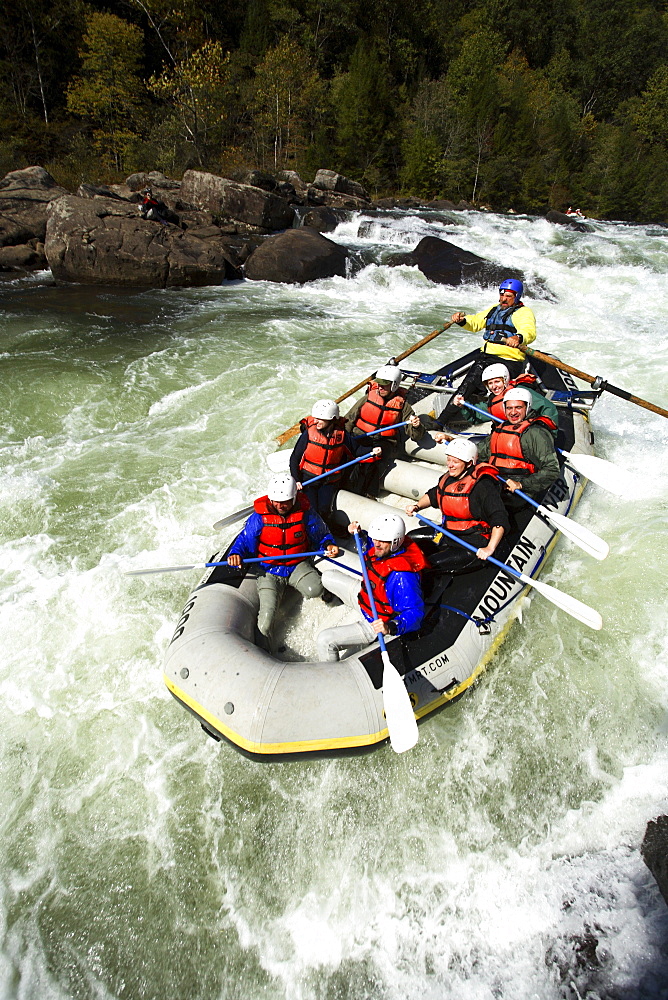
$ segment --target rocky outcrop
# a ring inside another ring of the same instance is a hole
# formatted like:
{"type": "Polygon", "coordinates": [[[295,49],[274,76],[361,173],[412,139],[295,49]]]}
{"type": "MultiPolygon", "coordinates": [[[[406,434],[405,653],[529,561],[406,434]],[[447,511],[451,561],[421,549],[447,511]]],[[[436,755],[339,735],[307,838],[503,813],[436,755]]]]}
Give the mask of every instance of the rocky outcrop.
{"type": "Polygon", "coordinates": [[[48,207],[51,202],[67,193],[43,167],[34,166],[8,173],[0,182],[0,246],[15,245],[27,242],[32,239],[44,242],[48,207]]]}
{"type": "Polygon", "coordinates": [[[276,282],[301,283],[335,275],[345,276],[348,253],[345,248],[329,240],[313,229],[300,228],[267,238],[250,257],[245,266],[246,277],[252,280],[264,280],[276,282]]]}
{"type": "Polygon", "coordinates": [[[0,271],[24,271],[38,269],[44,269],[48,266],[42,243],[37,242],[35,246],[23,244],[0,247],[0,271]]]}
{"type": "Polygon", "coordinates": [[[551,223],[561,225],[574,231],[586,233],[594,231],[592,226],[582,221],[578,221],[577,217],[569,216],[564,213],[559,212],[555,210],[550,210],[546,216],[547,220],[551,223]]]}
{"type": "Polygon", "coordinates": [[[512,268],[502,267],[446,241],[433,237],[424,237],[412,252],[395,254],[385,260],[386,265],[395,266],[405,264],[418,267],[423,274],[433,282],[454,285],[470,282],[486,285],[496,285],[505,278],[518,278],[523,281],[522,271],[512,268]]]}
{"type": "Polygon", "coordinates": [[[286,199],[274,193],[252,185],[238,183],[207,172],[189,170],[184,174],[180,190],[180,199],[197,209],[210,211],[216,216],[245,223],[267,231],[274,231],[291,227],[294,217],[294,210],[286,199]]]}
{"type": "Polygon", "coordinates": [[[77,197],[86,198],[100,197],[113,198],[118,200],[122,200],[122,195],[117,191],[113,190],[109,187],[104,185],[95,185],[86,183],[82,183],[78,188],[76,193],[77,197]]]}
{"type": "Polygon", "coordinates": [[[341,213],[327,206],[309,208],[302,216],[301,221],[303,226],[312,228],[322,233],[334,231],[345,216],[341,213]]]}
{"type": "Polygon", "coordinates": [[[126,178],[125,185],[131,192],[141,192],[147,187],[151,187],[153,191],[161,197],[167,192],[178,192],[182,183],[171,178],[158,171],[151,171],[149,172],[139,172],[131,175],[126,178]]]}
{"type": "Polygon", "coordinates": [[[654,877],[664,899],[668,905],[668,816],[663,815],[648,823],[641,847],[641,854],[646,865],[654,877]]]}
{"type": "Polygon", "coordinates": [[[311,187],[321,190],[354,197],[370,203],[369,195],[362,185],[342,175],[330,170],[320,168],[317,172],[311,187]]]}
{"type": "Polygon", "coordinates": [[[232,256],[216,236],[203,238],[170,225],[143,220],[138,217],[136,206],[113,199],[84,199],[67,194],[50,204],[45,247],[46,256],[55,279],[62,281],[132,287],[152,287],[195,286],[219,284],[226,279],[240,277],[240,273],[232,256]]]}

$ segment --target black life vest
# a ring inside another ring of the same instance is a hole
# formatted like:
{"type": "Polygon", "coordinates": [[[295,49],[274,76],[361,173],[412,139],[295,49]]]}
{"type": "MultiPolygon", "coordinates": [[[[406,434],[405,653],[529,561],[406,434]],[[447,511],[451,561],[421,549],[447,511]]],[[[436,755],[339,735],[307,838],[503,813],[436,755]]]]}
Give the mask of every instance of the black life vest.
{"type": "MultiPolygon", "coordinates": [[[[504,308],[500,304],[492,308],[487,315],[485,322],[485,328],[483,335],[483,340],[493,343],[501,343],[501,339],[517,335],[517,331],[511,319],[513,313],[518,309],[524,306],[524,303],[520,301],[508,307],[504,308]]],[[[482,351],[486,352],[485,344],[483,344],[482,351]]]]}

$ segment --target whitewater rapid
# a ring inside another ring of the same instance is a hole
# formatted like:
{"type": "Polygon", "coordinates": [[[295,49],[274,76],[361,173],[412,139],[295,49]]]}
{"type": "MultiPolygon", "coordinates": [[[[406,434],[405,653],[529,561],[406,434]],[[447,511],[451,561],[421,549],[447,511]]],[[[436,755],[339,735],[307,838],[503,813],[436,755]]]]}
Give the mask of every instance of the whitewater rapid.
{"type": "MultiPolygon", "coordinates": [[[[458,704],[421,724],[417,749],[399,758],[388,748],[358,759],[259,764],[208,738],[167,693],[161,678],[161,659],[196,573],[130,579],[123,570],[201,561],[233,536],[234,528],[215,536],[211,524],[263,492],[274,438],[321,397],[339,394],[448,319],[455,308],[473,312],[495,301],[494,289],[432,285],[416,268],[386,266],[388,253],[413,248],[424,235],[436,235],[542,282],[548,297],[524,297],[538,317],[538,346],[664,407],[668,406],[668,229],[605,223],[586,234],[567,232],[540,219],[473,213],[355,215],[332,235],[359,256],[355,274],[296,287],[243,281],[214,288],[126,293],[52,286],[48,273],[0,283],[0,359],[4,387],[0,426],[1,702],[0,997],[201,1000],[460,1000],[648,997],[668,995],[668,911],[638,853],[646,822],[668,809],[667,420],[604,394],[591,415],[598,453],[635,474],[637,495],[626,501],[589,486],[576,517],[610,542],[611,555],[599,564],[563,540],[542,577],[601,611],[606,626],[595,635],[536,596],[480,684],[458,704]]],[[[410,357],[410,366],[428,371],[476,346],[477,338],[455,328],[410,357]]]]}

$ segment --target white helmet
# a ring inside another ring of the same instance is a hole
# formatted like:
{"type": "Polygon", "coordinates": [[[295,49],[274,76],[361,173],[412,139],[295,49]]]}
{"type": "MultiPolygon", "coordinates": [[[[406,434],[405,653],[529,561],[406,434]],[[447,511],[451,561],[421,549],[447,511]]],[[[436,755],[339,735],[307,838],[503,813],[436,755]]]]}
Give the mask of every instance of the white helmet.
{"type": "Polygon", "coordinates": [[[375,374],[375,380],[379,379],[389,381],[393,390],[397,388],[401,381],[403,374],[399,367],[390,365],[386,365],[379,368],[375,374]]]}
{"type": "Polygon", "coordinates": [[[477,462],[478,452],[476,444],[469,439],[461,437],[456,437],[448,442],[444,454],[452,456],[466,463],[477,462]]]}
{"type": "Polygon", "coordinates": [[[533,398],[529,390],[521,387],[511,389],[506,392],[503,398],[503,406],[509,401],[521,401],[527,403],[527,412],[531,407],[533,402],[533,398]]]}
{"type": "Polygon", "coordinates": [[[329,420],[334,419],[339,417],[339,406],[334,400],[326,399],[320,399],[314,403],[311,409],[311,416],[316,419],[329,420]]]}
{"type": "Polygon", "coordinates": [[[270,500],[275,501],[285,501],[294,499],[297,494],[296,482],[292,476],[285,474],[273,477],[269,482],[267,495],[270,500]]]}
{"type": "Polygon", "coordinates": [[[484,369],[481,375],[481,380],[484,384],[489,380],[496,378],[503,378],[506,385],[510,379],[510,374],[506,365],[499,363],[495,363],[484,369]]]}
{"type": "Polygon", "coordinates": [[[406,528],[405,523],[402,517],[396,514],[389,514],[376,516],[369,525],[368,532],[370,538],[377,540],[391,542],[391,552],[396,552],[401,546],[404,540],[406,532],[406,528]]]}

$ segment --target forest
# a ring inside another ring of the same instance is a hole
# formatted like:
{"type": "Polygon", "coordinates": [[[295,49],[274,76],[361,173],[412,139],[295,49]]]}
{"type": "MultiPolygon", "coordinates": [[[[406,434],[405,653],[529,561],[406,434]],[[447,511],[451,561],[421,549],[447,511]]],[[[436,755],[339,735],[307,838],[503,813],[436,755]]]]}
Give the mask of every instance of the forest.
{"type": "Polygon", "coordinates": [[[463,200],[495,209],[534,212],[576,206],[592,216],[634,221],[668,222],[668,13],[664,0],[370,0],[112,0],[5,0],[0,13],[0,173],[39,163],[70,190],[82,182],[110,183],[139,170],[158,170],[177,178],[190,167],[234,177],[253,167],[273,173],[295,169],[308,180],[320,166],[336,170],[362,183],[373,197],[396,195],[463,200]]]}

